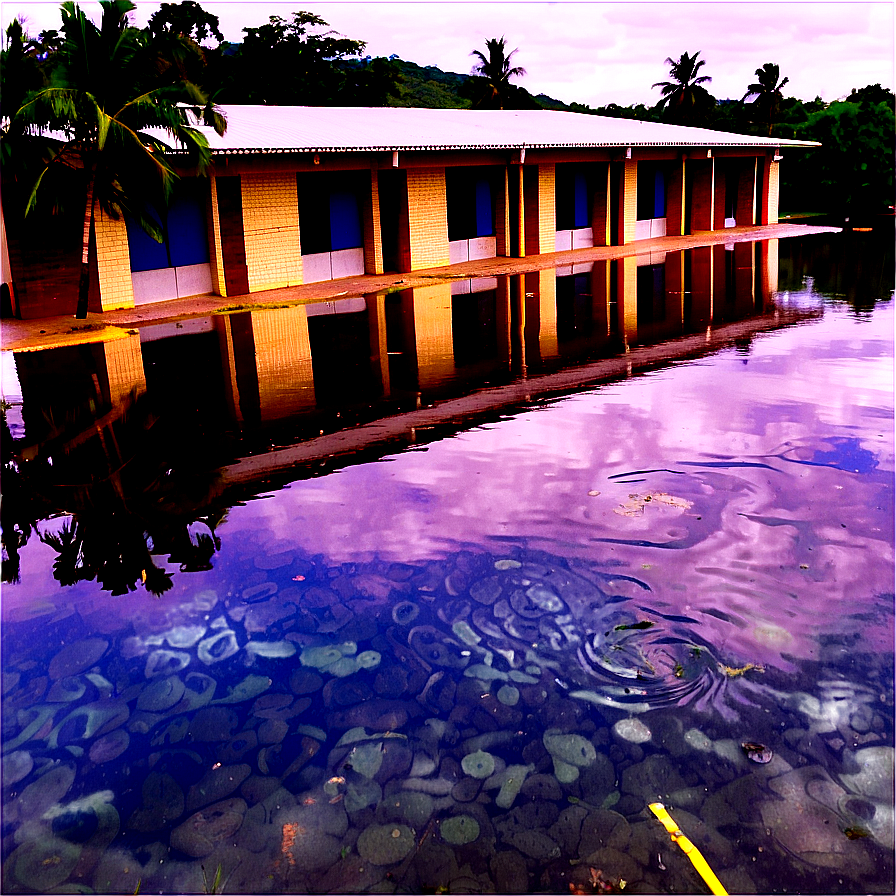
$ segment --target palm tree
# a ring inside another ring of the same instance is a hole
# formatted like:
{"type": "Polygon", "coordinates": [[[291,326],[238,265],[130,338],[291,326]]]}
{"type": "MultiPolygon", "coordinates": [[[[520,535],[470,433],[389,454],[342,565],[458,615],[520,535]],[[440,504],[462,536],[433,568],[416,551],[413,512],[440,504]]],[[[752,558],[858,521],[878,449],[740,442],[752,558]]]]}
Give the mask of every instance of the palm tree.
{"type": "Polygon", "coordinates": [[[164,134],[186,151],[189,161],[201,174],[209,167],[210,153],[205,136],[190,123],[201,120],[222,134],[226,123],[203,92],[189,80],[159,82],[158,50],[147,34],[129,26],[127,14],[137,6],[129,0],[101,0],[102,16],[99,28],[90,21],[72,0],[61,5],[63,39],[51,62],[50,86],[39,91],[18,110],[17,117],[35,132],[55,132],[57,138],[46,143],[45,163],[25,205],[26,216],[33,208],[45,177],[50,170],[64,169],[81,177],[85,196],[81,266],[76,318],[86,319],[89,283],[90,233],[97,203],[113,220],[129,213],[154,239],[161,240],[159,228],[145,208],[150,197],[167,201],[177,175],[166,153],[170,148],[158,134],[164,134]]]}
{"type": "Polygon", "coordinates": [[[503,36],[499,39],[486,39],[487,56],[477,49],[470,53],[479,60],[472,68],[472,72],[486,79],[490,93],[480,104],[502,109],[514,86],[510,84],[510,77],[518,77],[526,74],[524,67],[511,67],[511,58],[519,49],[506,53],[506,40],[503,36]]]}
{"type": "Polygon", "coordinates": [[[663,98],[658,104],[658,108],[665,108],[670,118],[678,122],[690,122],[699,117],[707,103],[713,100],[701,84],[711,82],[711,76],[698,76],[698,72],[706,60],[697,60],[700,50],[691,55],[686,52],[677,60],[667,57],[664,63],[670,66],[671,81],[654,83],[651,87],[661,87],[663,98]]]}
{"type": "Polygon", "coordinates": [[[768,136],[771,136],[773,122],[777,117],[781,101],[783,100],[782,89],[790,79],[785,78],[779,82],[780,71],[777,64],[765,63],[762,67],[756,70],[757,82],[750,84],[742,100],[743,103],[750,97],[755,97],[752,107],[760,113],[759,117],[767,122],[768,136]]]}

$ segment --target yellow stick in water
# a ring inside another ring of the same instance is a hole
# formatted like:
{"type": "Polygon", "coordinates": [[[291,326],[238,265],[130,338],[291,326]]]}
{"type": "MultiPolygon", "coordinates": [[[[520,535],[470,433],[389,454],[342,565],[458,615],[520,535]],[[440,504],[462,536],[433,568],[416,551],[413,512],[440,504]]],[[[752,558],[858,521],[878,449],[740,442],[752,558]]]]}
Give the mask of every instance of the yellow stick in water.
{"type": "Polygon", "coordinates": [[[663,825],[673,840],[688,857],[697,871],[715,896],[728,896],[727,892],[712,870],[699,850],[682,832],[666,810],[663,804],[658,802],[649,804],[649,808],[663,825]]]}

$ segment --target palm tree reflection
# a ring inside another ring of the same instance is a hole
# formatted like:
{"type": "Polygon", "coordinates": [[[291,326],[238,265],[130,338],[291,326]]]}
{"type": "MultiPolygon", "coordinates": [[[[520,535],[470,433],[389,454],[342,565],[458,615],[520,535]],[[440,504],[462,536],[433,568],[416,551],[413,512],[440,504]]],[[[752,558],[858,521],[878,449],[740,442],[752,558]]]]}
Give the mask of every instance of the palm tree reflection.
{"type": "Polygon", "coordinates": [[[40,540],[56,552],[52,575],[63,586],[94,580],[113,595],[123,595],[141,586],[157,597],[173,588],[172,574],[164,563],[178,563],[181,572],[209,570],[221,542],[215,531],[226,516],[216,464],[204,444],[185,433],[181,424],[156,413],[149,396],[134,394],[99,419],[86,412],[68,414],[65,426],[49,425],[49,434],[40,444],[4,452],[4,501],[2,521],[4,556],[3,581],[19,581],[18,551],[38,528],[36,521],[69,516],[57,530],[38,532],[40,540]]]}

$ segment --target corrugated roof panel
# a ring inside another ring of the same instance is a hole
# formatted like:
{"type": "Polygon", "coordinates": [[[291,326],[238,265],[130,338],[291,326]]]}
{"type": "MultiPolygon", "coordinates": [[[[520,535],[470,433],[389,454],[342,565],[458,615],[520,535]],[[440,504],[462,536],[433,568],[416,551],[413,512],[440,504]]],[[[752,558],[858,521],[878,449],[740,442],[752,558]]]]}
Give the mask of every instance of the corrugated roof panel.
{"type": "Polygon", "coordinates": [[[227,105],[220,107],[228,121],[227,131],[222,137],[205,128],[213,152],[363,151],[367,150],[484,149],[558,147],[685,146],[817,146],[812,142],[740,135],[705,129],[549,110],[500,111],[385,107],[324,107],[227,105]]]}

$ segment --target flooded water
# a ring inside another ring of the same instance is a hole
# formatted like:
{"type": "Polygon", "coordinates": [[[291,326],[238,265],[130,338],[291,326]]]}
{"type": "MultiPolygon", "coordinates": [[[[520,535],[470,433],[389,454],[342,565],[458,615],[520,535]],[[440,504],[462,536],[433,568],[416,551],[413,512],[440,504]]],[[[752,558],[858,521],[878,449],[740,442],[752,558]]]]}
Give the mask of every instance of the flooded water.
{"type": "Polygon", "coordinates": [[[5,356],[2,649],[2,891],[11,893],[704,893],[698,871],[647,807],[660,801],[730,893],[893,893],[894,629],[893,235],[846,232],[680,252],[150,327],[107,344],[5,356]]]}

